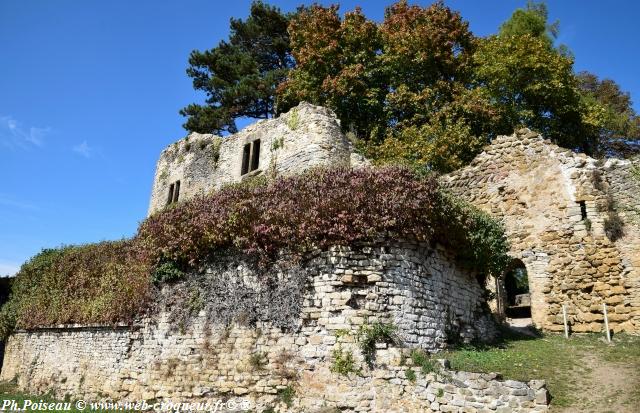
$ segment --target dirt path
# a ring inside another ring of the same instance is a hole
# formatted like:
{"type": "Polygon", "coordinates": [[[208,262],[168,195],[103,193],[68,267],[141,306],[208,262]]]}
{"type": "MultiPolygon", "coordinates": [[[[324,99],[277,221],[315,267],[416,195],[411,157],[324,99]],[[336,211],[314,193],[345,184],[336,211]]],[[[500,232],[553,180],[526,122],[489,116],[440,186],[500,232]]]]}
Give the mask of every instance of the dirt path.
{"type": "Polygon", "coordinates": [[[573,389],[572,394],[575,398],[572,407],[554,408],[552,403],[551,413],[583,413],[587,412],[608,413],[640,413],[640,372],[636,365],[623,362],[606,360],[603,350],[598,351],[594,348],[592,352],[587,348],[578,350],[579,365],[572,369],[570,382],[573,389]]]}

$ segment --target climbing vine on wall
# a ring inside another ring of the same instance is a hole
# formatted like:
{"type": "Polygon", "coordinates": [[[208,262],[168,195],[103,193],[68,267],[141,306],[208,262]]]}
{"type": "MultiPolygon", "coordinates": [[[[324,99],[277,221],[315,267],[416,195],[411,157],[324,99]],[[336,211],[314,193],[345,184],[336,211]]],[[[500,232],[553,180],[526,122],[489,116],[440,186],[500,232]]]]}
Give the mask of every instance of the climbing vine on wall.
{"type": "Polygon", "coordinates": [[[234,251],[254,257],[260,268],[267,270],[284,251],[294,262],[310,251],[334,245],[390,238],[437,242],[449,247],[460,261],[482,273],[500,273],[508,261],[506,239],[501,224],[482,212],[444,192],[434,176],[419,174],[401,167],[354,169],[317,169],[304,174],[270,181],[262,180],[228,186],[209,196],[196,198],[155,214],[142,223],[136,236],[129,240],[67,247],[44,251],[24,265],[17,276],[9,303],[3,308],[0,326],[9,331],[15,325],[22,328],[73,323],[109,323],[132,320],[144,311],[157,285],[178,280],[210,263],[222,251],[234,251]]]}

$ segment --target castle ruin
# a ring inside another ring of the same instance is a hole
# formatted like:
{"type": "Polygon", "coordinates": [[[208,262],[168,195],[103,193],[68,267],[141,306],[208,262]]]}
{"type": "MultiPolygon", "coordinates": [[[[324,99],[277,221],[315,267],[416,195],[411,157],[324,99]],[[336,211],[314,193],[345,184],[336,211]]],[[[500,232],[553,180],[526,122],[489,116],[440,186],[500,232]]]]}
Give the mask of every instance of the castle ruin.
{"type": "MultiPolygon", "coordinates": [[[[276,406],[281,411],[319,411],[328,406],[349,412],[483,411],[547,412],[549,397],[543,381],[502,381],[497,375],[450,371],[444,362],[438,370],[411,381],[406,369],[420,373],[420,367],[405,364],[412,348],[435,352],[454,341],[490,340],[497,332],[487,304],[485,289],[474,272],[456,262],[453,252],[437,244],[398,239],[381,239],[374,242],[328,248],[310,253],[300,268],[277,270],[277,290],[265,290],[264,275],[242,256],[226,256],[191,275],[200,277],[200,285],[166,284],[157,298],[158,315],[141,317],[133,326],[62,326],[15,332],[8,340],[0,380],[15,380],[26,391],[118,400],[185,401],[246,399],[257,412],[276,406]],[[231,324],[210,319],[204,311],[195,311],[190,322],[176,329],[171,299],[192,300],[195,285],[208,301],[220,303],[220,315],[237,300],[251,298],[260,307],[253,324],[243,324],[239,313],[231,324]],[[355,333],[377,321],[394,323],[401,343],[374,343],[375,366],[365,370],[346,369],[350,364],[364,366],[368,363],[355,333]],[[283,401],[282,393],[296,388],[293,404],[283,401]],[[298,282],[303,272],[307,282],[298,282]]],[[[497,137],[469,166],[441,178],[443,186],[504,222],[511,247],[512,267],[526,271],[534,325],[546,330],[561,331],[563,305],[573,331],[603,331],[603,304],[608,305],[610,326],[615,331],[640,331],[640,304],[638,202],[640,186],[632,177],[635,165],[618,159],[602,162],[559,148],[527,129],[513,135],[497,137]],[[623,228],[612,227],[613,223],[625,222],[623,228]]],[[[353,152],[333,112],[304,103],[278,118],[262,121],[226,138],[194,133],[163,150],[156,169],[148,215],[171,205],[259,175],[271,176],[298,173],[315,166],[362,166],[368,161],[353,152]]],[[[495,292],[494,311],[499,318],[512,303],[505,280],[508,273],[493,278],[488,287],[495,292]]]]}

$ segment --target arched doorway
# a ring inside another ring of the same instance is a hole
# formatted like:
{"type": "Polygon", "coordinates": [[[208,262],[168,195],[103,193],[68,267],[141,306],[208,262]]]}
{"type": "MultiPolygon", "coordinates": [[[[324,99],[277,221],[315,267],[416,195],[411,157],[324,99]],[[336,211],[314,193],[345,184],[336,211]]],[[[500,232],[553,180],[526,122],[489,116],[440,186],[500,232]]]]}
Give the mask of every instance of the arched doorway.
{"type": "Polygon", "coordinates": [[[529,284],[528,273],[526,267],[522,261],[518,259],[514,259],[505,273],[503,281],[504,283],[504,295],[503,295],[505,314],[508,319],[517,320],[519,324],[531,324],[531,298],[529,288],[529,284]]]}

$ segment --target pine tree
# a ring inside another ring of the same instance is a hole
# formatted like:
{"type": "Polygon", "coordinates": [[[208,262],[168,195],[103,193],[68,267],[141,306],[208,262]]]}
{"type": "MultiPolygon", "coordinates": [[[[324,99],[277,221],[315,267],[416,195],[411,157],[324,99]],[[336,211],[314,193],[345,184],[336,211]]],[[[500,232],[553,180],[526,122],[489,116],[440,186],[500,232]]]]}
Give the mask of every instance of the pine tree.
{"type": "Polygon", "coordinates": [[[188,118],[184,126],[186,130],[204,133],[235,133],[237,129],[235,120],[242,117],[257,118],[269,118],[277,112],[275,104],[275,93],[277,85],[285,79],[289,70],[293,65],[287,30],[290,16],[282,13],[278,8],[256,1],[252,3],[249,17],[245,20],[231,19],[229,40],[220,42],[218,46],[203,52],[195,50],[190,54],[187,73],[193,80],[194,89],[206,92],[206,104],[190,104],[179,112],[188,118]]]}

